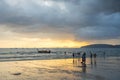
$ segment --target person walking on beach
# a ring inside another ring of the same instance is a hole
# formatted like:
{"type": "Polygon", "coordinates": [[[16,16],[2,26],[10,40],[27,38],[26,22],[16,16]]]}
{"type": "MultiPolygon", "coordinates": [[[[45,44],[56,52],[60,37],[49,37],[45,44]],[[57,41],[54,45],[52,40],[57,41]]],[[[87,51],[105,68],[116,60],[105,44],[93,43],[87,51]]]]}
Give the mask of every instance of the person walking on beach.
{"type": "Polygon", "coordinates": [[[82,62],[80,63],[86,63],[86,53],[84,52],[82,56],[82,62]]]}

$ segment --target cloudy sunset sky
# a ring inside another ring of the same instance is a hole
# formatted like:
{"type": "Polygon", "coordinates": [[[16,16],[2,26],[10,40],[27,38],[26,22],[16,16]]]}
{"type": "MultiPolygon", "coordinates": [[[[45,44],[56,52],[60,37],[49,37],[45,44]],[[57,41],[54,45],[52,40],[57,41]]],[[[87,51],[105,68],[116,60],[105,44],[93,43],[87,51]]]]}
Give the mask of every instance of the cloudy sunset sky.
{"type": "Polygon", "coordinates": [[[2,48],[15,47],[29,47],[29,48],[33,47],[48,48],[54,48],[58,47],[63,48],[61,47],[75,48],[90,44],[120,44],[120,0],[0,0],[0,47],[2,48]]]}

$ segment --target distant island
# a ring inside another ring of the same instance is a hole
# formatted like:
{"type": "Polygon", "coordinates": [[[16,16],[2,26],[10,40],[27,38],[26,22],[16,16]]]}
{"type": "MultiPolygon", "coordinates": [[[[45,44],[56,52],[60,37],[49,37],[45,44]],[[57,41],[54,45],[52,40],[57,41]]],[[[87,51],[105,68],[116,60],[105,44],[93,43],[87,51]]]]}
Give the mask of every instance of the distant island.
{"type": "Polygon", "coordinates": [[[90,45],[80,47],[83,48],[120,48],[120,45],[116,45],[104,44],[92,44],[90,45]]]}

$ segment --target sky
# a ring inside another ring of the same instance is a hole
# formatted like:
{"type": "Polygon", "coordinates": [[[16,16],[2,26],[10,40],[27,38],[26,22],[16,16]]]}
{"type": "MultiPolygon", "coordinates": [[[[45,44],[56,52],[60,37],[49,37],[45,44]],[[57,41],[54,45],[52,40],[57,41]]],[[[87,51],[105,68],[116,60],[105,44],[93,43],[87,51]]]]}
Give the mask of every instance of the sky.
{"type": "Polygon", "coordinates": [[[3,48],[25,47],[31,48],[35,47],[46,48],[65,48],[63,47],[70,48],[78,48],[85,45],[92,44],[114,44],[112,45],[120,44],[120,0],[0,0],[0,47],[3,48]]]}

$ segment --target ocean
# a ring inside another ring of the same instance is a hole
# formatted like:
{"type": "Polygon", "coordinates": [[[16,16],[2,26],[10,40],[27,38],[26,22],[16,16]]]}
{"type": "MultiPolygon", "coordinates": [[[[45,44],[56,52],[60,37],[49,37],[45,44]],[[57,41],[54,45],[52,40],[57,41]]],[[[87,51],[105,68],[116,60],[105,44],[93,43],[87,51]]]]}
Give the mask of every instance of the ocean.
{"type": "Polygon", "coordinates": [[[83,52],[86,52],[88,58],[90,56],[90,52],[94,54],[95,52],[97,55],[97,57],[103,57],[105,52],[105,56],[108,57],[120,57],[120,48],[0,48],[0,61],[9,61],[24,60],[39,60],[54,59],[61,59],[68,58],[72,58],[72,54],[75,53],[76,53],[80,52],[82,56],[83,52]],[[43,53],[39,53],[38,54],[37,49],[42,50],[51,50],[51,53],[49,54],[43,53]]]}

